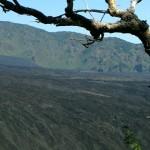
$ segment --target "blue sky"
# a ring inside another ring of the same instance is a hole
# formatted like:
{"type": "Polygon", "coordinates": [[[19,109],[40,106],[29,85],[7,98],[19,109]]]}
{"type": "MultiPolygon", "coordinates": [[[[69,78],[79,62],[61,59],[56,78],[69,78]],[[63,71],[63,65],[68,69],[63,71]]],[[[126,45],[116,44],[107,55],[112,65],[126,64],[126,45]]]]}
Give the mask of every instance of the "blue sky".
{"type": "MultiPolygon", "coordinates": [[[[56,27],[53,25],[45,25],[38,23],[36,23],[34,18],[32,17],[27,16],[23,16],[10,12],[6,14],[4,14],[0,9],[0,21],[8,21],[18,23],[26,24],[39,28],[43,29],[50,32],[63,31],[72,31],[86,34],[90,34],[86,30],[78,27],[56,27]]],[[[20,3],[26,6],[41,10],[42,11],[46,14],[49,15],[53,15],[55,16],[63,13],[66,6],[66,0],[57,0],[53,1],[47,0],[20,0],[20,3]]],[[[86,3],[87,3],[89,8],[104,9],[108,8],[107,7],[106,2],[105,4],[104,0],[75,0],[75,9],[87,8],[86,7],[86,3]]],[[[138,16],[144,20],[147,20],[150,25],[150,9],[149,11],[150,4],[150,0],[144,0],[137,6],[136,13],[138,16]]],[[[108,34],[105,36],[116,36],[124,39],[128,41],[131,41],[135,43],[139,43],[140,41],[135,37],[131,35],[119,34],[108,34]]],[[[127,8],[129,6],[130,0],[118,0],[117,3],[118,6],[123,9],[127,8]]],[[[116,18],[112,18],[107,16],[105,16],[104,21],[107,22],[112,22],[117,20],[116,18]]],[[[101,17],[101,15],[99,14],[91,14],[95,17],[93,18],[100,19],[101,17]]]]}

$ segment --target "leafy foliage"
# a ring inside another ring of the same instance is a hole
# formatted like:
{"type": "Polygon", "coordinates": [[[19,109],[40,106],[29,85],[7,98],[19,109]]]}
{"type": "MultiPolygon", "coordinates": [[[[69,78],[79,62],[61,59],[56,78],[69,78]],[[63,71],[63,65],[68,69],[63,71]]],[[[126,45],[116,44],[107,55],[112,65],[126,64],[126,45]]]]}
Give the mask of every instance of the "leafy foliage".
{"type": "Polygon", "coordinates": [[[133,150],[142,150],[141,146],[135,135],[128,126],[124,126],[123,129],[124,134],[125,136],[124,140],[125,144],[127,144],[130,149],[133,150]]]}

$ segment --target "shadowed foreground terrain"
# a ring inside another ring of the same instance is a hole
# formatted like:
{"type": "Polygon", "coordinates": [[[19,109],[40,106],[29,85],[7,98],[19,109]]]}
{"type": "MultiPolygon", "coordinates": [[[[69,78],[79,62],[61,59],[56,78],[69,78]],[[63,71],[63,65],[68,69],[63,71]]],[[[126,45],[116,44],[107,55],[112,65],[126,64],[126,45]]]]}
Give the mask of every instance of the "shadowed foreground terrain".
{"type": "Polygon", "coordinates": [[[150,146],[150,88],[150,84],[149,75],[142,76],[134,74],[132,75],[124,75],[102,74],[83,72],[84,73],[52,70],[21,68],[1,66],[0,69],[0,150],[128,150],[130,146],[128,141],[131,141],[131,144],[135,145],[138,143],[140,150],[148,150],[150,146]],[[125,133],[124,129],[131,132],[135,140],[130,140],[130,136],[127,136],[129,132],[125,133]]]}

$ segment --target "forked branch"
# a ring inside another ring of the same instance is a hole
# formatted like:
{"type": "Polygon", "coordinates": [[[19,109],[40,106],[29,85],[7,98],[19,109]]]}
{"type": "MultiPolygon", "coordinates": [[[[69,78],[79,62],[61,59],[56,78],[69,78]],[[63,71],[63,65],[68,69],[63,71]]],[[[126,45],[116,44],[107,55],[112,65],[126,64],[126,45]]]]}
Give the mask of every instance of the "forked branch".
{"type": "Polygon", "coordinates": [[[67,5],[65,9],[65,13],[58,16],[50,16],[46,15],[40,11],[32,8],[22,6],[17,0],[11,0],[13,1],[5,0],[0,0],[0,8],[1,6],[4,12],[11,11],[15,12],[21,15],[25,15],[34,16],[37,20],[39,22],[46,24],[53,24],[57,26],[76,26],[84,28],[88,30],[93,37],[93,40],[88,40],[87,43],[88,45],[93,43],[98,40],[102,40],[104,36],[104,33],[112,33],[116,32],[123,33],[129,33],[134,35],[138,37],[142,42],[144,46],[146,53],[150,55],[150,31],[149,26],[146,21],[140,20],[134,12],[135,12],[136,5],[142,1],[143,0],[131,0],[131,2],[129,8],[125,10],[122,10],[117,7],[116,0],[105,0],[105,1],[108,5],[108,10],[85,9],[79,10],[74,10],[74,0],[66,0],[67,5]],[[90,19],[80,14],[80,12],[93,12],[106,14],[106,13],[113,17],[117,17],[121,20],[115,23],[105,23],[101,21],[97,21],[94,19],[90,19]]]}

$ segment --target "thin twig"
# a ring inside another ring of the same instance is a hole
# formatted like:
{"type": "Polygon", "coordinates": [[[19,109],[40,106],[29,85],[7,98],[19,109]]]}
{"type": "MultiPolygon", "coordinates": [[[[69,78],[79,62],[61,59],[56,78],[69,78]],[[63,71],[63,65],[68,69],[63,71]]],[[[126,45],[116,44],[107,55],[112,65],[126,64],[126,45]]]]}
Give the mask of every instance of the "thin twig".
{"type": "MultiPolygon", "coordinates": [[[[108,10],[104,10],[90,9],[78,9],[80,10],[75,10],[72,12],[76,13],[80,13],[81,12],[86,13],[91,12],[96,13],[109,14],[108,10]]],[[[60,18],[66,15],[66,13],[62,14],[58,16],[56,16],[60,18]]]]}
{"type": "Polygon", "coordinates": [[[101,37],[97,39],[90,38],[87,36],[85,36],[86,41],[82,39],[74,39],[72,38],[71,40],[77,41],[82,45],[87,48],[90,48],[88,47],[96,42],[98,42],[102,41],[102,38],[104,37],[101,37]]]}
{"type": "MultiPolygon", "coordinates": [[[[84,0],[85,6],[86,4],[86,9],[89,9],[88,4],[86,0],[84,0]]],[[[89,15],[94,19],[95,19],[91,12],[88,11],[89,15]]]]}
{"type": "Polygon", "coordinates": [[[106,13],[104,13],[101,18],[100,22],[102,22],[102,20],[103,20],[106,13]]]}
{"type": "Polygon", "coordinates": [[[92,9],[79,9],[81,10],[76,10],[73,12],[77,13],[84,12],[85,13],[90,12],[99,13],[103,13],[108,14],[109,13],[108,10],[104,10],[92,9]]]}

